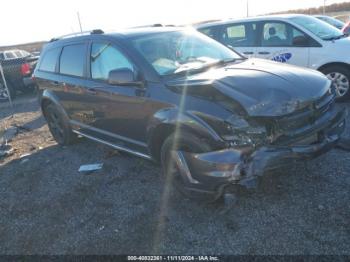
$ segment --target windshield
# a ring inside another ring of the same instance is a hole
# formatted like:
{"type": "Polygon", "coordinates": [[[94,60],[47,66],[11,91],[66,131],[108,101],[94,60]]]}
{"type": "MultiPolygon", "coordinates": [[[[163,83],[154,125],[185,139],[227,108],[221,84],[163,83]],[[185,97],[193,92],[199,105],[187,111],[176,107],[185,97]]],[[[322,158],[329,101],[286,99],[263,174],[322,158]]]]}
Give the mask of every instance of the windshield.
{"type": "Polygon", "coordinates": [[[223,61],[232,61],[237,59],[241,59],[243,58],[231,50],[208,37],[201,34],[193,30],[180,31],[160,33],[139,37],[132,39],[132,44],[160,75],[168,75],[191,70],[198,70],[223,61]]]}
{"type": "Polygon", "coordinates": [[[299,17],[295,17],[291,18],[291,20],[300,26],[311,32],[319,37],[324,40],[330,40],[341,37],[343,35],[341,31],[334,27],[314,17],[302,16],[297,16],[299,17]]]}

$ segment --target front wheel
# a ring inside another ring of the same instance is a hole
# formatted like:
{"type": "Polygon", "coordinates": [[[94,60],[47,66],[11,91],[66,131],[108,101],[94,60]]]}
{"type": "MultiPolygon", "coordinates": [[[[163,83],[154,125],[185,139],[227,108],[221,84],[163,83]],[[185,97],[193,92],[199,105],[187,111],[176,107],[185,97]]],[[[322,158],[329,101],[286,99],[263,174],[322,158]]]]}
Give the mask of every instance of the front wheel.
{"type": "Polygon", "coordinates": [[[201,192],[197,191],[190,190],[188,186],[181,175],[178,165],[174,156],[174,152],[179,151],[195,153],[202,153],[211,151],[210,146],[204,141],[203,141],[189,133],[181,132],[180,135],[173,134],[168,137],[164,142],[161,149],[161,159],[163,178],[165,185],[175,189],[187,197],[193,199],[209,202],[215,201],[218,197],[218,194],[214,193],[201,192]]]}
{"type": "Polygon", "coordinates": [[[350,91],[349,93],[350,85],[350,70],[344,67],[340,66],[331,66],[321,70],[327,77],[327,78],[331,80],[337,96],[337,100],[339,101],[343,101],[349,98],[350,96],[350,91]]]}

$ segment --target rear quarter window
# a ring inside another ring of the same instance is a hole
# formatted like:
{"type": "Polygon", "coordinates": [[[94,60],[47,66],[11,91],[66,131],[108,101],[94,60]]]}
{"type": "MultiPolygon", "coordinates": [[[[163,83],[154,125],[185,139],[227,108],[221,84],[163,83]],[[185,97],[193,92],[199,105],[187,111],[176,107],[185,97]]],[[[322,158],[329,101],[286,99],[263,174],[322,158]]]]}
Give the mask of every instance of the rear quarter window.
{"type": "Polygon", "coordinates": [[[55,70],[58,59],[61,49],[62,48],[55,48],[46,51],[43,56],[38,70],[50,72],[55,72],[55,70]]]}
{"type": "Polygon", "coordinates": [[[64,47],[60,58],[60,73],[63,74],[74,76],[83,77],[84,75],[84,68],[86,57],[86,45],[84,44],[75,44],[73,45],[69,45],[64,47]]]}

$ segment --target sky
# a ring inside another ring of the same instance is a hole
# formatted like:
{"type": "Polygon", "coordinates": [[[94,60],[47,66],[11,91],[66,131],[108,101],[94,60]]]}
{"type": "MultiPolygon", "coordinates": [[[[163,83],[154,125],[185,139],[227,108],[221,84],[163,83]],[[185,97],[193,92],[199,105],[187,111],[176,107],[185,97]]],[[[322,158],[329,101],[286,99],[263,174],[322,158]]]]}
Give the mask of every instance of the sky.
{"type": "MultiPolygon", "coordinates": [[[[238,18],[245,17],[247,12],[247,0],[93,0],[16,0],[1,0],[0,29],[0,46],[46,40],[62,35],[79,31],[79,25],[77,17],[79,11],[83,30],[100,29],[107,31],[116,30],[120,28],[159,23],[164,24],[186,24],[204,20],[217,19],[238,18]]],[[[315,7],[323,5],[324,0],[249,0],[249,15],[251,16],[292,9],[315,7]]],[[[345,0],[326,0],[327,5],[334,3],[347,1],[345,0]]]]}

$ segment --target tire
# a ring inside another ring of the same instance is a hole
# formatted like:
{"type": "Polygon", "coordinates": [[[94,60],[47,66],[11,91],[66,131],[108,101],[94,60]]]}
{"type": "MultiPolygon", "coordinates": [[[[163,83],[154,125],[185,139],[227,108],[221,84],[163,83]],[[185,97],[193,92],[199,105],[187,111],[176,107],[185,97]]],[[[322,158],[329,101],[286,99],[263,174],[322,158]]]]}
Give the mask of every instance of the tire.
{"type": "Polygon", "coordinates": [[[340,66],[336,65],[334,66],[330,66],[323,69],[320,71],[323,73],[332,81],[335,88],[336,93],[337,97],[337,101],[344,101],[350,98],[350,72],[347,68],[340,66]]]}
{"type": "Polygon", "coordinates": [[[30,86],[23,87],[19,90],[24,94],[30,94],[34,93],[37,89],[38,88],[34,85],[30,86]]]}
{"type": "Polygon", "coordinates": [[[162,179],[165,184],[165,186],[169,185],[171,189],[175,189],[183,195],[189,198],[201,201],[210,202],[216,201],[218,197],[216,193],[211,194],[209,193],[204,193],[187,189],[185,186],[171,153],[172,150],[181,150],[187,152],[198,153],[202,153],[212,151],[209,145],[195,136],[186,132],[182,132],[177,138],[175,134],[170,135],[164,142],[161,148],[162,179]]]}
{"type": "Polygon", "coordinates": [[[67,118],[60,112],[54,104],[50,104],[46,106],[45,105],[44,112],[43,112],[49,127],[49,129],[52,135],[56,142],[60,145],[68,145],[73,144],[76,140],[77,136],[73,133],[70,125],[67,118]]]}
{"type": "MultiPolygon", "coordinates": [[[[6,90],[5,86],[1,81],[0,83],[0,102],[5,102],[9,101],[8,94],[6,90]]],[[[14,100],[16,96],[16,91],[13,86],[10,82],[7,82],[7,87],[9,91],[11,99],[12,100],[14,100]]]]}

